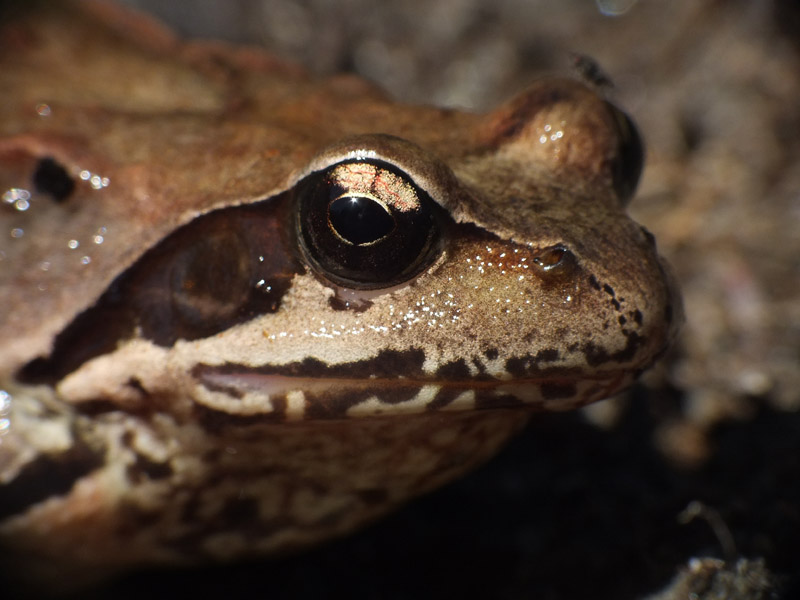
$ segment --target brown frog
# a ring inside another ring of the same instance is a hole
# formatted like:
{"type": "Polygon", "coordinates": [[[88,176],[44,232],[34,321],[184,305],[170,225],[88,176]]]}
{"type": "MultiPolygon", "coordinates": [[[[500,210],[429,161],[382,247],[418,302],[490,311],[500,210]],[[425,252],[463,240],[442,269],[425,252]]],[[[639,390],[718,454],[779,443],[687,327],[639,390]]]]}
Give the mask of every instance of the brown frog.
{"type": "Polygon", "coordinates": [[[0,539],[20,566],[40,576],[80,578],[148,564],[189,564],[287,552],[347,532],[483,463],[536,412],[572,409],[618,393],[664,352],[681,321],[678,297],[650,234],[624,213],[642,168],[642,146],[630,118],[576,80],[544,80],[487,115],[397,104],[366,82],[347,75],[319,81],[254,49],[179,40],[155,22],[106,4],[48,5],[44,10],[7,16],[0,32],[0,80],[5,91],[0,116],[0,405],[0,539]]]}

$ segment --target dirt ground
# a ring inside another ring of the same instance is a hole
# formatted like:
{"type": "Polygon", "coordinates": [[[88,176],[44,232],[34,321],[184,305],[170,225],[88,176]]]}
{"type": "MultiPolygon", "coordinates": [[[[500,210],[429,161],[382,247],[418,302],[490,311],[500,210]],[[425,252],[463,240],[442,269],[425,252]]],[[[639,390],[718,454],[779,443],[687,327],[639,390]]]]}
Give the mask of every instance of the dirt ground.
{"type": "Polygon", "coordinates": [[[322,75],[343,70],[360,72],[402,99],[479,110],[494,106],[543,73],[570,73],[577,55],[592,57],[612,82],[602,89],[638,122],[648,148],[646,171],[630,211],[653,232],[679,277],[684,295],[686,323],[677,346],[630,394],[583,412],[537,418],[496,460],[467,478],[421,500],[359,534],[289,559],[198,571],[135,574],[96,593],[98,598],[216,597],[369,598],[643,598],[665,589],[682,568],[685,576],[658,598],[800,598],[800,95],[800,5],[789,0],[560,1],[506,0],[415,0],[408,2],[241,1],[192,3],[194,21],[177,11],[189,3],[152,3],[185,34],[258,42],[322,75]],[[623,15],[606,17],[600,9],[628,4],[634,5],[623,15]]]}

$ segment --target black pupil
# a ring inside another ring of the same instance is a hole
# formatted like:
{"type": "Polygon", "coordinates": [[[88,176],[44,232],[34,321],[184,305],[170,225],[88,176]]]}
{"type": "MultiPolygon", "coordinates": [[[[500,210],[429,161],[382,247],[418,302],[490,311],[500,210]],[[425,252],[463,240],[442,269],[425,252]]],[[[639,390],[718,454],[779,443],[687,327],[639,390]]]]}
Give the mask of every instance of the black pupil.
{"type": "Polygon", "coordinates": [[[330,203],[328,211],[330,225],[340,237],[354,245],[364,245],[372,243],[383,238],[393,230],[395,225],[394,220],[382,205],[371,198],[360,196],[343,196],[330,203]]]}

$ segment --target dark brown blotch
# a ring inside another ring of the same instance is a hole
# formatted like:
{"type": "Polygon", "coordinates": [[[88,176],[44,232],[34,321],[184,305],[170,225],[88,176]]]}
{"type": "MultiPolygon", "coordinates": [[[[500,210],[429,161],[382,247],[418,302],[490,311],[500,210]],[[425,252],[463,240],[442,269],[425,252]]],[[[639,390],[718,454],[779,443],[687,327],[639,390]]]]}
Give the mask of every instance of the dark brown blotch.
{"type": "Polygon", "coordinates": [[[626,345],[618,351],[612,353],[604,348],[593,343],[589,342],[583,346],[582,351],[588,364],[593,367],[599,366],[611,362],[627,362],[634,358],[646,340],[637,333],[632,331],[622,330],[623,335],[626,337],[626,345]]]}
{"type": "Polygon", "coordinates": [[[126,470],[126,474],[129,481],[135,484],[141,483],[147,480],[155,481],[168,478],[173,474],[172,466],[167,462],[157,462],[139,453],[135,453],[135,462],[127,466],[126,470]]]}
{"type": "Polygon", "coordinates": [[[536,354],[527,354],[522,356],[509,358],[506,362],[505,368],[508,373],[516,378],[523,378],[541,374],[543,370],[542,364],[556,362],[560,355],[558,350],[553,348],[539,350],[536,354]]]}
{"type": "Polygon", "coordinates": [[[51,497],[67,494],[77,481],[103,465],[103,456],[78,439],[68,450],[58,454],[42,455],[28,464],[12,479],[7,483],[0,485],[0,521],[6,518],[23,512],[32,506],[51,497]]]}
{"type": "Polygon", "coordinates": [[[458,360],[447,363],[437,369],[435,379],[445,381],[451,381],[456,382],[469,380],[472,377],[468,365],[464,359],[458,359],[458,360]]]}

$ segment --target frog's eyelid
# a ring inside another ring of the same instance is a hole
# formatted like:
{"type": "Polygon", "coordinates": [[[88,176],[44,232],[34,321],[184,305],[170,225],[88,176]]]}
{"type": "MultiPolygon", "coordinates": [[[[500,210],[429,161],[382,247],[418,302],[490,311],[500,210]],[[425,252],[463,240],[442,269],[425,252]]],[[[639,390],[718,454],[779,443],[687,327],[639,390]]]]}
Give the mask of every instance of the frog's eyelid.
{"type": "Polygon", "coordinates": [[[317,171],[323,171],[335,164],[351,160],[378,160],[388,163],[404,173],[420,188],[442,207],[451,212],[457,203],[454,193],[459,187],[458,182],[452,171],[435,156],[412,142],[396,136],[385,134],[365,134],[346,138],[323,149],[307,163],[305,167],[294,175],[293,179],[298,182],[303,178],[317,171]]]}

